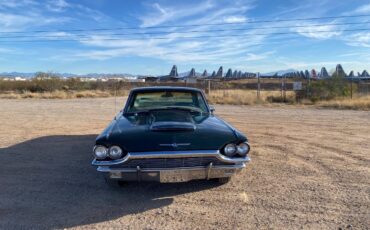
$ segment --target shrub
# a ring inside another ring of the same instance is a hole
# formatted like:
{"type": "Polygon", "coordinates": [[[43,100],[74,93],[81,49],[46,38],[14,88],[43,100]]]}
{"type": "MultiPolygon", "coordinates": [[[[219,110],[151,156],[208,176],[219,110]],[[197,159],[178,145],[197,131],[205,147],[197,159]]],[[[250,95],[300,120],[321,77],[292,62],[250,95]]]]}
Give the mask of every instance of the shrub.
{"type": "Polygon", "coordinates": [[[266,97],[266,101],[268,101],[270,103],[293,103],[295,102],[295,98],[291,96],[287,96],[284,101],[284,97],[273,95],[266,97]]]}
{"type": "MultiPolygon", "coordinates": [[[[333,99],[337,97],[345,97],[350,96],[351,91],[351,87],[349,82],[342,76],[338,76],[334,74],[331,78],[323,80],[316,81],[312,81],[310,85],[308,87],[308,97],[314,102],[321,100],[328,100],[333,99]]],[[[356,87],[354,87],[353,91],[356,91],[356,87]]]]}

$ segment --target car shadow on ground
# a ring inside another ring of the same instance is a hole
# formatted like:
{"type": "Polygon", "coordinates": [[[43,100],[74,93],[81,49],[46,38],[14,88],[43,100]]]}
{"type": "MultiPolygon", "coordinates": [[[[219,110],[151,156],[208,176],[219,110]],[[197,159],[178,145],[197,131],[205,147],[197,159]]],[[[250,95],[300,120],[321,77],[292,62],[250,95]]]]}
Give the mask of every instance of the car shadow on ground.
{"type": "Polygon", "coordinates": [[[174,201],[171,196],[203,190],[218,186],[217,184],[207,181],[198,181],[186,183],[169,184],[151,183],[130,183],[120,188],[109,187],[104,181],[102,176],[90,164],[92,157],[91,153],[96,135],[77,135],[67,136],[49,136],[37,138],[5,148],[0,148],[0,158],[2,164],[0,168],[0,229],[27,228],[64,228],[112,220],[116,219],[125,215],[138,213],[170,205],[174,201]]]}

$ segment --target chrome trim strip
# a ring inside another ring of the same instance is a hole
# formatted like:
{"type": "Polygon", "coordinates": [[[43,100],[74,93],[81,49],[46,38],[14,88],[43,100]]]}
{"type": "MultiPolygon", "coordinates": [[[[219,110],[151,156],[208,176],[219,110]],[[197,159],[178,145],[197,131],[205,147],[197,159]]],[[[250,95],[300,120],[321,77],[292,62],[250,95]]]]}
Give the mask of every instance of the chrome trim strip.
{"type": "Polygon", "coordinates": [[[189,143],[174,143],[170,144],[159,144],[159,146],[163,146],[177,148],[175,147],[182,146],[188,146],[191,144],[189,143]]]}
{"type": "Polygon", "coordinates": [[[121,164],[131,159],[138,159],[159,158],[175,158],[198,157],[215,157],[219,160],[226,163],[236,163],[234,164],[250,162],[249,156],[234,158],[230,158],[223,155],[217,150],[196,150],[194,151],[164,151],[142,152],[129,152],[124,158],[110,161],[98,161],[95,159],[92,161],[92,165],[99,166],[108,166],[121,164]]]}
{"type": "MultiPolygon", "coordinates": [[[[187,167],[167,168],[150,168],[140,169],[141,172],[153,172],[164,171],[169,170],[167,171],[180,170],[206,170],[210,166],[202,167],[203,166],[199,166],[197,167],[187,167]]],[[[137,168],[111,168],[108,166],[98,166],[97,171],[102,172],[129,172],[133,173],[138,171],[137,168]]],[[[246,167],[245,163],[241,163],[243,164],[235,165],[216,166],[212,166],[212,170],[223,169],[242,169],[246,167]]]]}

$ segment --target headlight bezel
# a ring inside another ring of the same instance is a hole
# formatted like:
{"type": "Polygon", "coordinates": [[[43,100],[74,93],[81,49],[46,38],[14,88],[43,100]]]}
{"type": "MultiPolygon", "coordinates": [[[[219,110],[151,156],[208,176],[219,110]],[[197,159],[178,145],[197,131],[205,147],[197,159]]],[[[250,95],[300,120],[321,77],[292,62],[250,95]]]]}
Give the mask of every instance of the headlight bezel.
{"type": "Polygon", "coordinates": [[[250,149],[250,145],[246,142],[243,142],[237,145],[237,154],[240,156],[244,157],[249,153],[250,149]],[[246,150],[243,150],[241,149],[243,145],[244,146],[246,147],[246,150]]]}
{"type": "Polygon", "coordinates": [[[245,141],[246,142],[241,142],[237,144],[233,143],[229,143],[224,146],[221,150],[221,153],[225,156],[230,158],[239,157],[246,157],[247,155],[250,151],[250,147],[249,143],[245,141]],[[234,145],[235,149],[233,153],[227,151],[226,148],[234,145]],[[241,152],[243,146],[244,148],[243,152],[242,150],[241,152]]]}
{"type": "Polygon", "coordinates": [[[116,145],[112,145],[114,146],[109,147],[108,152],[108,156],[112,159],[114,160],[122,158],[123,154],[123,151],[121,147],[116,145]],[[113,151],[115,150],[113,149],[118,150],[119,154],[115,156],[112,154],[112,150],[113,151]]]}
{"type": "Polygon", "coordinates": [[[95,145],[93,149],[93,153],[95,158],[99,160],[102,160],[108,157],[108,150],[109,152],[108,148],[102,145],[95,145]],[[103,150],[104,154],[100,155],[97,154],[97,150],[100,149],[104,150],[104,152],[103,150]]]}
{"type": "Polygon", "coordinates": [[[226,147],[223,148],[223,152],[225,156],[230,157],[231,157],[235,156],[237,152],[237,148],[236,144],[232,143],[230,143],[224,146],[226,147]],[[228,151],[227,148],[232,148],[235,150],[231,151],[228,151]]]}

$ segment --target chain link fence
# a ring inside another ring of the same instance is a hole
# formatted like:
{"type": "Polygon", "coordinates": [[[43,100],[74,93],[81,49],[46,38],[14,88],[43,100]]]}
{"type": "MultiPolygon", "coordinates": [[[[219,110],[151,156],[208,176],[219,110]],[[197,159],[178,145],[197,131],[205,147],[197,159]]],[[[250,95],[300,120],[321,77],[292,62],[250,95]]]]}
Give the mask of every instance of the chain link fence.
{"type": "Polygon", "coordinates": [[[352,97],[365,96],[370,95],[370,80],[348,79],[332,80],[334,79],[321,80],[294,78],[262,78],[236,79],[192,79],[192,81],[163,82],[153,81],[142,82],[138,81],[129,81],[114,79],[106,81],[100,81],[88,82],[76,79],[70,79],[66,80],[54,78],[41,80],[35,80],[19,82],[13,81],[0,81],[0,93],[12,91],[17,92],[35,92],[72,91],[95,90],[107,92],[111,95],[121,96],[126,95],[131,88],[150,86],[164,86],[193,87],[201,89],[205,91],[207,95],[215,95],[221,97],[234,97],[239,98],[248,96],[249,100],[265,100],[275,102],[283,102],[298,101],[306,99],[313,100],[321,100],[330,99],[330,97],[338,96],[351,98],[352,97]]]}

